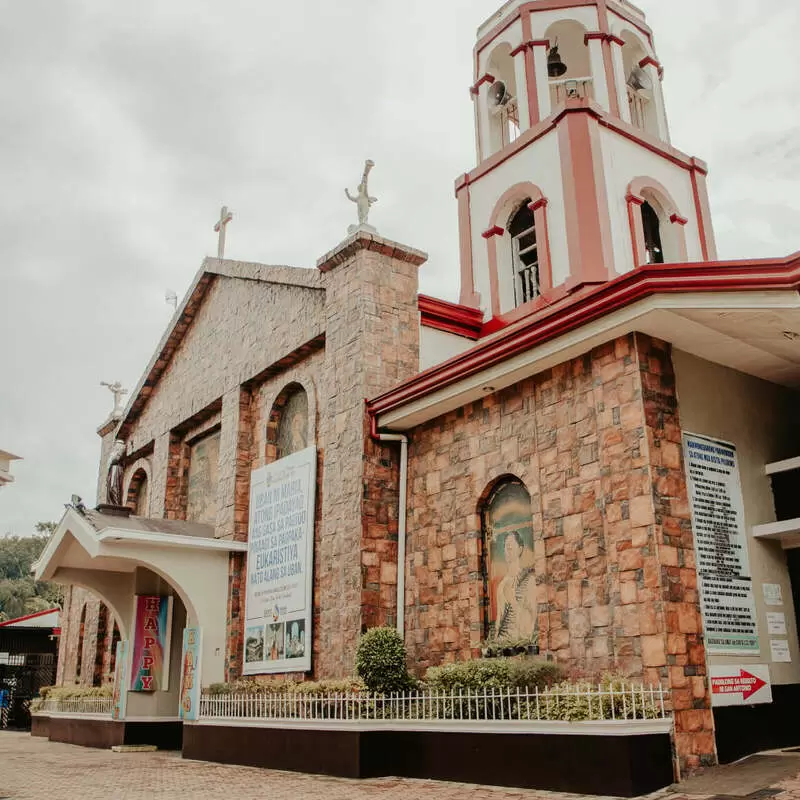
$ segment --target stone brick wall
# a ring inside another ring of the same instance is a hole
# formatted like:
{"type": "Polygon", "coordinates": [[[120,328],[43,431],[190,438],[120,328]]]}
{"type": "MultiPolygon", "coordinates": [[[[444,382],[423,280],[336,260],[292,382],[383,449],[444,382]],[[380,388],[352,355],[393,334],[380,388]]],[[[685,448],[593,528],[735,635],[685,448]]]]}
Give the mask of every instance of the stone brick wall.
{"type": "Polygon", "coordinates": [[[113,682],[113,667],[112,644],[115,623],[113,613],[93,593],[79,587],[69,587],[65,593],[56,681],[57,685],[89,687],[113,682]],[[78,659],[82,665],[78,672],[78,659]]]}
{"type": "Polygon", "coordinates": [[[412,433],[410,477],[412,491],[407,562],[406,614],[411,661],[421,673],[429,665],[475,656],[484,635],[480,502],[500,477],[513,474],[524,482],[531,495],[535,538],[535,570],[539,608],[540,647],[568,668],[573,675],[595,677],[607,670],[670,687],[676,711],[677,747],[683,769],[715,760],[686,485],[681,461],[680,426],[668,346],[640,334],[619,338],[578,358],[421,426],[412,433]]]}
{"type": "Polygon", "coordinates": [[[319,617],[317,672],[320,677],[341,677],[352,674],[357,641],[366,620],[388,619],[391,612],[392,563],[396,564],[396,523],[393,532],[388,516],[378,518],[375,505],[381,498],[368,496],[365,515],[365,496],[374,482],[382,482],[391,499],[384,448],[375,447],[368,440],[365,398],[373,397],[417,373],[419,361],[419,329],[417,304],[418,268],[427,257],[423,254],[372,235],[356,234],[318,263],[326,278],[326,332],[325,365],[320,391],[320,440],[324,449],[323,463],[321,531],[316,564],[319,617]],[[387,579],[387,588],[381,590],[381,576],[387,579]]]}

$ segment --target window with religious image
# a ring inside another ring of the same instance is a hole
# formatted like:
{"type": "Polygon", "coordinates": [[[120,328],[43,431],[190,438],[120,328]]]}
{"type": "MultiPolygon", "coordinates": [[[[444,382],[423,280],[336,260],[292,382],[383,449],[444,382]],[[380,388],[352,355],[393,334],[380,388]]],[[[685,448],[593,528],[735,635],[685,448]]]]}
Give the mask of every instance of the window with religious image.
{"type": "Polygon", "coordinates": [[[217,496],[219,469],[220,433],[218,431],[197,441],[190,446],[188,478],[186,520],[215,525],[217,518],[217,496]]]}
{"type": "Polygon", "coordinates": [[[497,484],[487,499],[482,510],[486,624],[486,637],[507,640],[532,640],[538,628],[534,560],[532,511],[530,495],[522,482],[514,478],[506,478],[497,484]]]}
{"type": "Polygon", "coordinates": [[[303,450],[309,446],[309,418],[308,397],[303,387],[295,386],[286,396],[281,408],[277,402],[273,414],[279,414],[277,430],[277,457],[282,458],[303,450]]]}

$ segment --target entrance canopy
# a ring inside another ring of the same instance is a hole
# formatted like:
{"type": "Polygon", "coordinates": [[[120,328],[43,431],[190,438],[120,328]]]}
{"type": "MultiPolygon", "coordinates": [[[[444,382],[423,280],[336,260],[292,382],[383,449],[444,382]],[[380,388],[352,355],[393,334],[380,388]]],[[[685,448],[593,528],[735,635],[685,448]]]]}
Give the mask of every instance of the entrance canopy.
{"type": "Polygon", "coordinates": [[[246,543],[215,539],[213,526],[181,521],[148,519],[69,507],[40,558],[33,566],[36,579],[84,587],[96,594],[114,611],[123,639],[129,639],[133,622],[135,595],[159,592],[178,595],[186,609],[187,625],[203,629],[203,678],[210,683],[224,680],[224,664],[229,558],[233,552],[246,552],[246,543]]]}

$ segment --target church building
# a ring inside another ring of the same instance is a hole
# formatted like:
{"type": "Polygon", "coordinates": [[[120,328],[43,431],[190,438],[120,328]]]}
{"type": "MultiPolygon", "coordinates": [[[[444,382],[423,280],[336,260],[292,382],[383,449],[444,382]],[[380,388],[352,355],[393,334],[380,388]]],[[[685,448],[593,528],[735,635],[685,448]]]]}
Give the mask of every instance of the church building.
{"type": "Polygon", "coordinates": [[[428,257],[419,248],[384,239],[369,223],[369,161],[358,193],[359,225],[310,269],[206,258],[130,397],[98,430],[102,441],[96,510],[72,504],[37,565],[36,578],[67,584],[57,679],[63,685],[112,683],[121,652],[133,683],[121,720],[178,726],[182,662],[187,640],[195,644],[202,686],[247,676],[337,679],[352,675],[358,638],[368,627],[395,626],[405,638],[411,670],[479,657],[486,641],[528,641],[578,679],[611,673],[664,689],[674,721],[675,760],[682,773],[762,749],[793,744],[792,721],[800,709],[800,549],[800,254],[765,260],[718,261],[706,183],[708,165],[672,146],[661,84],[663,71],[645,15],[627,0],[510,0],[479,28],[469,92],[475,115],[476,165],[455,180],[459,228],[460,302],[420,295],[417,284],[428,257]]]}

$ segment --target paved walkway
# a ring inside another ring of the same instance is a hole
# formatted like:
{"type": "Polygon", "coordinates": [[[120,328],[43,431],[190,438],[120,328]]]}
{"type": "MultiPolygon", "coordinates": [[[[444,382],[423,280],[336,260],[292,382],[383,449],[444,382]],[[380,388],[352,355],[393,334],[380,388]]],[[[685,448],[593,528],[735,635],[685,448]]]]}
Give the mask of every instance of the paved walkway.
{"type": "MultiPolygon", "coordinates": [[[[171,753],[121,754],[51,742],[23,733],[0,732],[0,800],[183,800],[206,800],[222,798],[246,800],[365,800],[378,797],[382,800],[579,800],[578,796],[538,791],[496,788],[447,783],[391,779],[355,781],[189,761],[171,753]]],[[[736,797],[757,800],[800,800],[800,756],[782,753],[756,757],[740,764],[711,771],[676,788],[652,796],[651,800],[725,800],[736,797]]]]}

